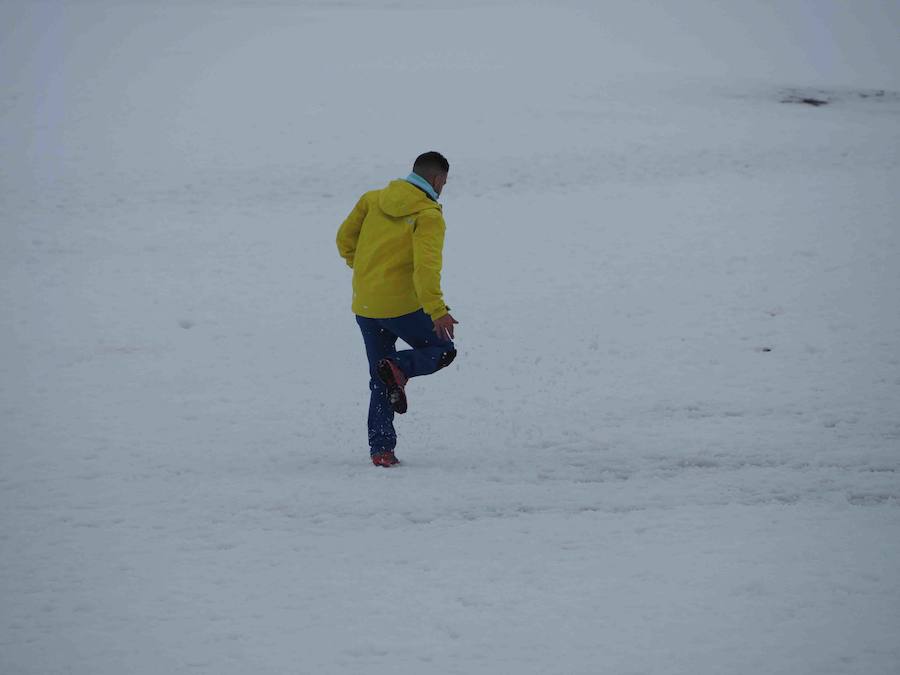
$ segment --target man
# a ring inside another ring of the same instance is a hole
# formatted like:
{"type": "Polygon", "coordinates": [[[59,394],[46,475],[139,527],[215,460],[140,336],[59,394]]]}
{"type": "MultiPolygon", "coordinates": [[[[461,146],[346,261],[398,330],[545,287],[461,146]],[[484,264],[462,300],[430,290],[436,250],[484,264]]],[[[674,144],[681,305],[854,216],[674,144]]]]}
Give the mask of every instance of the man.
{"type": "Polygon", "coordinates": [[[445,224],[438,198],[447,180],[450,164],[440,153],[432,151],[418,156],[408,177],[393,181],[385,188],[364,193],[337,233],[337,246],[340,254],[353,270],[353,309],[365,343],[370,375],[370,401],[368,415],[368,435],[371,460],[375,466],[389,467],[400,463],[395,455],[396,435],[393,423],[394,413],[403,414],[407,409],[405,386],[409,378],[431,374],[449,365],[456,356],[453,341],[455,320],[444,301],[440,285],[445,224]],[[398,337],[412,348],[397,352],[396,345],[398,337]]]}

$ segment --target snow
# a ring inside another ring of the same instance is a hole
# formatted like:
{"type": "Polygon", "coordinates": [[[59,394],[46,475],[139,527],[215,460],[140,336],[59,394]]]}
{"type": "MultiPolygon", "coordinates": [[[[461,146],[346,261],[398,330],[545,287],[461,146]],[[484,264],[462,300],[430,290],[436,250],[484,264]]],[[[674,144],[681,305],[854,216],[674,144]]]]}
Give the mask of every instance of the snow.
{"type": "Polygon", "coordinates": [[[143,2],[0,1],[0,672],[13,674],[228,673],[842,673],[893,674],[900,670],[900,236],[896,221],[900,175],[900,12],[895,3],[586,2],[143,2]],[[398,420],[400,469],[370,467],[365,443],[366,369],[362,343],[349,309],[350,275],[334,249],[335,230],[361,193],[406,173],[415,155],[429,148],[447,153],[445,293],[457,319],[460,356],[449,370],[409,385],[410,413],[398,420]],[[830,101],[820,108],[781,101],[809,96],[830,101]]]}

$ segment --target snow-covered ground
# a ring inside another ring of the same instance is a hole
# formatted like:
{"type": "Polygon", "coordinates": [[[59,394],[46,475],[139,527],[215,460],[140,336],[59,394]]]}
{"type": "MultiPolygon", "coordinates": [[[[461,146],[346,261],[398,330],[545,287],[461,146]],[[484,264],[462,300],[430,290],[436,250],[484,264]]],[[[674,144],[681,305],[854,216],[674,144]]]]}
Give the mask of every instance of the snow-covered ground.
{"type": "Polygon", "coordinates": [[[900,8],[890,2],[455,2],[3,1],[0,10],[0,673],[7,674],[239,673],[894,674],[900,671],[900,112],[900,8]],[[409,385],[411,411],[399,420],[401,469],[370,467],[365,443],[366,363],[349,304],[349,273],[334,249],[334,232],[361,192],[405,174],[417,153],[434,147],[450,158],[444,288],[457,319],[460,357],[451,369],[409,385]],[[806,97],[830,101],[820,107],[781,101],[806,97]]]}

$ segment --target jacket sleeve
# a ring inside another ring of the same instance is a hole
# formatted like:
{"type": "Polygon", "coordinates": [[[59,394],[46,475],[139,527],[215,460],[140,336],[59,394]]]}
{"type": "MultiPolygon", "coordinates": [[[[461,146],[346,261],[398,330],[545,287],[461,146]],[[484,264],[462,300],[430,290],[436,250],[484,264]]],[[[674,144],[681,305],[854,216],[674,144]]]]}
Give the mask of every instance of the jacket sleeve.
{"type": "Polygon", "coordinates": [[[437,209],[429,209],[418,216],[413,232],[413,254],[414,260],[413,279],[416,292],[423,309],[434,321],[450,312],[444,301],[441,286],[442,253],[445,231],[445,224],[442,214],[437,209]]]}
{"type": "Polygon", "coordinates": [[[337,246],[339,253],[345,260],[348,266],[352,268],[360,232],[364,220],[368,211],[368,205],[364,195],[359,200],[354,208],[339,228],[336,239],[337,246]]]}

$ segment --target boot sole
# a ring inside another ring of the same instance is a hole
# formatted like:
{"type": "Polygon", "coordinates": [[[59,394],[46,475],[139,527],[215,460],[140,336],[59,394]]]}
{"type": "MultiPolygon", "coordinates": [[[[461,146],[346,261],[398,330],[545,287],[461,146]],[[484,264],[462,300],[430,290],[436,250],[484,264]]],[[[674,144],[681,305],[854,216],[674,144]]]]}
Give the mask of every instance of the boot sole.
{"type": "Polygon", "coordinates": [[[403,414],[407,412],[408,406],[404,389],[397,384],[394,378],[393,373],[390,367],[387,363],[382,362],[377,365],[376,371],[379,377],[387,387],[389,399],[393,410],[398,414],[403,414]]]}
{"type": "Polygon", "coordinates": [[[393,462],[380,462],[372,461],[373,465],[377,467],[387,468],[391,468],[400,465],[400,460],[395,458],[393,462]]]}
{"type": "Polygon", "coordinates": [[[398,462],[388,464],[382,463],[373,463],[373,466],[383,468],[393,468],[398,466],[402,463],[398,462]]]}

